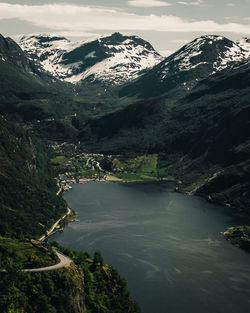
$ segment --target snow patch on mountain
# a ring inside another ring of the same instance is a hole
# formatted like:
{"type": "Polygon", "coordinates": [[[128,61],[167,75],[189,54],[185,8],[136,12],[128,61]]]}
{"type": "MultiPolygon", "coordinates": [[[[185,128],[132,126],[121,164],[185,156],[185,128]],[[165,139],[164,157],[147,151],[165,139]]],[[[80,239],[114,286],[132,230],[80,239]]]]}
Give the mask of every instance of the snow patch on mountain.
{"type": "Polygon", "coordinates": [[[85,56],[85,59],[90,58],[95,58],[96,56],[95,55],[96,51],[93,51],[89,53],[85,56]]]}
{"type": "Polygon", "coordinates": [[[72,74],[72,70],[78,67],[80,62],[75,62],[70,65],[61,64],[60,62],[64,53],[68,52],[81,46],[81,42],[72,42],[67,39],[63,37],[54,36],[49,34],[45,34],[41,35],[31,35],[27,37],[26,36],[22,37],[20,41],[20,45],[23,50],[28,53],[29,58],[36,62],[38,64],[46,71],[50,72],[54,76],[58,78],[66,77],[72,74]]]}
{"type": "Polygon", "coordinates": [[[120,85],[136,78],[144,71],[159,63],[163,58],[153,48],[149,43],[136,36],[125,36],[119,33],[116,33],[108,36],[103,36],[97,39],[78,42],[72,42],[66,38],[55,36],[49,34],[41,35],[33,35],[21,38],[20,45],[24,51],[28,54],[29,58],[38,63],[47,71],[59,79],[73,83],[86,80],[92,82],[99,81],[115,85],[120,85]]]}
{"type": "Polygon", "coordinates": [[[246,54],[249,59],[250,57],[250,38],[244,37],[243,38],[239,40],[236,42],[240,47],[246,51],[246,54]]]}
{"type": "Polygon", "coordinates": [[[102,80],[112,82],[116,85],[119,85],[133,79],[137,78],[142,71],[146,69],[151,68],[158,63],[159,63],[162,58],[154,52],[146,51],[144,46],[135,45],[131,39],[127,39],[119,45],[114,45],[102,44],[110,52],[111,56],[108,58],[98,63],[86,70],[83,74],[81,79],[85,79],[89,78],[92,80],[102,80]]]}
{"type": "Polygon", "coordinates": [[[226,68],[234,65],[245,60],[249,57],[249,51],[246,50],[246,43],[243,49],[243,44],[235,43],[222,36],[209,35],[207,36],[202,36],[187,44],[175,53],[167,58],[162,63],[160,71],[160,75],[162,80],[163,80],[169,75],[170,71],[189,71],[196,68],[206,65],[209,67],[211,64],[213,71],[212,69],[211,75],[226,68]]]}
{"type": "Polygon", "coordinates": [[[249,54],[248,53],[248,52],[241,48],[238,44],[234,43],[231,47],[228,47],[226,51],[222,53],[220,53],[218,59],[213,63],[214,71],[213,73],[220,71],[228,67],[228,66],[235,65],[247,59],[249,54]]]}

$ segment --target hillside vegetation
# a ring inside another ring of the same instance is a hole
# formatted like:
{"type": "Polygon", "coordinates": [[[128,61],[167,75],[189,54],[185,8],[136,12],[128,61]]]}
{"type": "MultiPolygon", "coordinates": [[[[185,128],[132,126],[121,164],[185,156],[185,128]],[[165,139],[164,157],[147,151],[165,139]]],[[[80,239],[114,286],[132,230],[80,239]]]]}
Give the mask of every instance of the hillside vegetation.
{"type": "Polygon", "coordinates": [[[46,248],[39,242],[34,240],[27,240],[29,239],[24,240],[9,238],[0,237],[0,268],[3,269],[9,266],[10,262],[15,263],[21,268],[36,268],[49,266],[58,263],[59,261],[53,251],[46,248]]]}
{"type": "Polygon", "coordinates": [[[41,235],[58,219],[66,212],[66,202],[59,196],[55,196],[58,188],[54,179],[52,168],[49,161],[47,148],[42,143],[32,139],[24,130],[6,121],[0,116],[0,213],[0,234],[5,235],[21,237],[37,237],[41,235]]]}
{"type": "Polygon", "coordinates": [[[1,290],[0,303],[0,311],[4,313],[16,312],[21,313],[32,313],[36,312],[43,313],[94,313],[98,312],[103,313],[140,313],[140,310],[132,298],[127,288],[126,281],[120,277],[117,271],[106,263],[105,265],[100,253],[96,252],[92,258],[86,253],[81,252],[77,253],[59,246],[56,242],[51,245],[56,247],[60,250],[72,258],[74,262],[69,266],[55,271],[36,273],[27,273],[22,271],[22,268],[28,264],[38,268],[41,262],[53,262],[53,254],[51,247],[47,248],[36,242],[22,241],[20,240],[0,238],[0,261],[1,267],[7,270],[4,272],[0,271],[0,286],[1,290]],[[36,260],[37,262],[31,264],[29,260],[36,260]]]}

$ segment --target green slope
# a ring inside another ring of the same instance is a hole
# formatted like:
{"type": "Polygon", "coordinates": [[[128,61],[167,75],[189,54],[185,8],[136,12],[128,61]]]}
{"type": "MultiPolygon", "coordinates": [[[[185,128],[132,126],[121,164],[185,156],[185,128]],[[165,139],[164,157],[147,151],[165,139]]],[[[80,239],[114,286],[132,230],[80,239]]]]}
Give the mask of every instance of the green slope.
{"type": "Polygon", "coordinates": [[[0,233],[3,235],[9,235],[33,237],[39,236],[44,233],[45,229],[48,227],[66,211],[66,205],[62,198],[56,196],[57,187],[52,175],[50,164],[46,152],[46,148],[35,142],[21,129],[1,118],[0,119],[0,219],[0,233]]]}
{"type": "Polygon", "coordinates": [[[11,94],[16,95],[27,92],[31,92],[42,91],[43,89],[41,85],[39,82],[35,80],[32,76],[18,70],[11,62],[7,61],[2,61],[0,58],[0,94],[3,98],[4,94],[11,94]]]}

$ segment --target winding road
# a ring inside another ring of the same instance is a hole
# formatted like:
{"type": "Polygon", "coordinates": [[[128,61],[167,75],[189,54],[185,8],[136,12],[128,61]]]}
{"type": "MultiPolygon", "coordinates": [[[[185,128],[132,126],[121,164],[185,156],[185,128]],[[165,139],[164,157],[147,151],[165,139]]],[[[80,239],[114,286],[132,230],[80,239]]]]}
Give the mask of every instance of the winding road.
{"type": "Polygon", "coordinates": [[[50,236],[53,232],[56,227],[57,227],[60,222],[61,221],[65,219],[67,215],[68,216],[71,212],[71,210],[68,206],[67,211],[67,213],[53,224],[49,231],[48,231],[47,235],[43,235],[40,239],[39,237],[39,241],[44,241],[46,237],[50,236]]]}
{"type": "Polygon", "coordinates": [[[69,266],[73,261],[68,257],[57,251],[56,250],[56,254],[60,260],[60,262],[54,265],[40,268],[29,269],[25,269],[22,271],[27,272],[43,272],[55,270],[65,267],[69,266]]]}
{"type": "MultiPolygon", "coordinates": [[[[68,257],[57,251],[55,251],[55,253],[59,259],[61,261],[60,262],[54,265],[40,268],[26,269],[21,270],[24,272],[45,272],[55,270],[66,267],[70,266],[70,265],[73,261],[68,257]]],[[[39,240],[40,241],[44,241],[46,237],[50,236],[53,232],[54,230],[62,220],[66,218],[71,212],[71,210],[68,206],[67,211],[67,213],[54,223],[47,233],[47,235],[43,235],[39,240]]],[[[61,191],[61,187],[57,193],[58,196],[61,191]]],[[[0,268],[0,272],[6,272],[6,270],[1,270],[0,268]]]]}
{"type": "MultiPolygon", "coordinates": [[[[40,268],[28,269],[23,269],[24,272],[43,272],[55,270],[65,267],[69,266],[73,261],[68,257],[57,251],[55,251],[56,254],[60,261],[60,262],[54,265],[40,268]]],[[[71,210],[68,206],[67,211],[67,213],[54,223],[50,229],[48,231],[46,235],[43,235],[40,239],[39,237],[39,241],[44,241],[46,238],[47,237],[51,235],[60,222],[66,218],[71,212],[71,210]]],[[[57,193],[58,196],[62,190],[62,187],[60,187],[57,193]]]]}

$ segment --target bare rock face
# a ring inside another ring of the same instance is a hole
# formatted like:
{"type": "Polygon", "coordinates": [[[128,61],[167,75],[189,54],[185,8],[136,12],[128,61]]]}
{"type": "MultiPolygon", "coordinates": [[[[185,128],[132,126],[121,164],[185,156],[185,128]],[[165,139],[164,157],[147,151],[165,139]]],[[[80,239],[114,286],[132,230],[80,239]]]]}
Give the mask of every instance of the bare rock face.
{"type": "Polygon", "coordinates": [[[9,61],[12,63],[22,71],[27,72],[32,72],[32,70],[30,62],[27,58],[25,54],[20,47],[15,41],[10,38],[6,38],[1,35],[0,36],[0,59],[2,62],[9,61]]]}
{"type": "Polygon", "coordinates": [[[69,278],[71,281],[71,285],[72,287],[69,296],[71,299],[71,309],[69,313],[86,313],[85,299],[84,280],[84,275],[82,270],[78,267],[72,263],[72,265],[65,270],[69,272],[69,278]]]}
{"type": "MultiPolygon", "coordinates": [[[[18,44],[12,39],[8,37],[5,37],[0,34],[0,65],[11,66],[12,68],[10,71],[16,70],[19,73],[25,74],[25,79],[22,75],[18,75],[25,80],[27,78],[32,81],[40,85],[48,85],[57,81],[52,75],[44,70],[39,64],[35,64],[32,59],[28,58],[26,54],[18,44]]],[[[12,78],[11,84],[15,80],[12,78]]]]}

